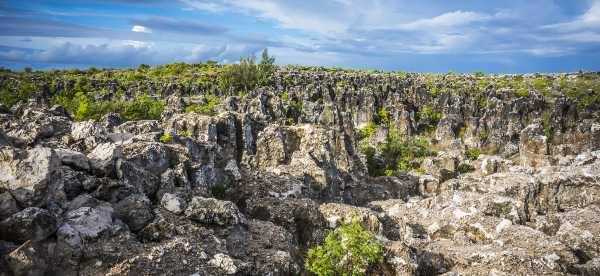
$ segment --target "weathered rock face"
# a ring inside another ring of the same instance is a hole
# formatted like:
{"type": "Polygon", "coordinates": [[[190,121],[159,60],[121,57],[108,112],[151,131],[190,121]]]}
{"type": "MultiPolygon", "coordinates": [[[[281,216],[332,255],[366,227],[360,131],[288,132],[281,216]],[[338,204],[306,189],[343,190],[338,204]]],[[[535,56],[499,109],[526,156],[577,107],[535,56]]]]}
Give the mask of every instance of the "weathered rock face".
{"type": "MultiPolygon", "coordinates": [[[[98,121],[75,122],[63,107],[21,102],[10,109],[0,107],[0,275],[307,275],[303,259],[308,249],[322,243],[328,231],[356,219],[379,238],[384,246],[384,261],[367,270],[368,275],[599,275],[600,267],[600,104],[587,98],[585,104],[564,94],[557,83],[562,79],[578,79],[580,74],[475,77],[471,75],[450,74],[432,80],[430,75],[280,70],[273,77],[273,85],[249,91],[242,96],[225,96],[222,91],[185,83],[147,84],[167,96],[160,120],[124,121],[117,113],[106,114],[98,121]],[[388,170],[401,164],[387,164],[381,144],[396,134],[426,142],[435,152],[408,162],[404,172],[391,170],[380,176],[369,175],[373,165],[388,165],[388,170]],[[550,80],[551,99],[533,87],[527,96],[518,95],[509,89],[486,85],[486,81],[528,81],[535,78],[550,80]],[[186,96],[208,93],[223,97],[211,115],[185,112],[186,106],[198,99],[186,96]],[[458,83],[475,85],[462,90],[454,88],[458,83]],[[377,147],[370,158],[365,146],[377,147]]],[[[96,80],[94,88],[113,87],[119,84],[96,80]]],[[[141,92],[146,84],[138,84],[141,92]]]]}
{"type": "Polygon", "coordinates": [[[39,147],[27,151],[11,148],[2,148],[0,152],[0,184],[3,189],[8,191],[17,201],[22,206],[35,206],[44,204],[51,186],[60,180],[60,159],[53,149],[39,147]]]}

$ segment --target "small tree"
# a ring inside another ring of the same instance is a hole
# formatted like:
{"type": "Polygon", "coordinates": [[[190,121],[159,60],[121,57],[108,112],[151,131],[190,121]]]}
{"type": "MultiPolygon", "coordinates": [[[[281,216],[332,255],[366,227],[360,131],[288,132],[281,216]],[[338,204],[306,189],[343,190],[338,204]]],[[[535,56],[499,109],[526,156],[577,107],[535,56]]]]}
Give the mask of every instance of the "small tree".
{"type": "Polygon", "coordinates": [[[234,92],[246,92],[254,89],[259,85],[269,85],[271,77],[276,68],[274,64],[276,58],[269,56],[267,49],[264,49],[262,54],[261,61],[257,66],[256,61],[256,57],[253,55],[243,58],[241,58],[239,63],[230,65],[226,68],[224,73],[221,78],[222,85],[225,90],[234,90],[234,92]]]}
{"type": "Polygon", "coordinates": [[[373,234],[362,227],[357,220],[349,224],[342,224],[336,229],[330,232],[325,239],[324,244],[308,250],[305,266],[307,270],[320,276],[325,275],[365,275],[367,268],[372,265],[382,261],[383,255],[380,242],[376,240],[373,234]]]}

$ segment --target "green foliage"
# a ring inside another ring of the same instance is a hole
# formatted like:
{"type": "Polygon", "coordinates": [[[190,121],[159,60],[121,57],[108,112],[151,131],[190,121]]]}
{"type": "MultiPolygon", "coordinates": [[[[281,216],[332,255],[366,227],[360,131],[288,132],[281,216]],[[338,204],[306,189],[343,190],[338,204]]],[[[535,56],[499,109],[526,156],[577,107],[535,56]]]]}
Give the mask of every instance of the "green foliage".
{"type": "Polygon", "coordinates": [[[480,150],[478,149],[472,149],[465,151],[465,157],[472,160],[477,160],[480,155],[480,150]]]}
{"type": "Polygon", "coordinates": [[[417,139],[405,139],[395,132],[391,131],[388,135],[385,142],[381,147],[382,156],[388,167],[385,169],[401,170],[405,171],[410,170],[413,168],[417,168],[419,163],[426,157],[435,154],[430,148],[428,141],[417,139]]]}
{"type": "Polygon", "coordinates": [[[569,99],[577,101],[577,108],[582,109],[586,108],[595,103],[600,102],[600,81],[597,79],[584,79],[570,80],[562,79],[559,84],[562,93],[569,99]]]}
{"type": "Polygon", "coordinates": [[[516,90],[515,89],[515,94],[520,97],[528,97],[529,95],[529,90],[524,88],[520,88],[516,90]]]}
{"type": "Polygon", "coordinates": [[[438,112],[434,110],[430,107],[428,106],[424,106],[421,110],[416,113],[416,120],[419,122],[426,120],[428,121],[425,131],[429,131],[435,129],[437,126],[442,117],[442,113],[438,112]]]}
{"type": "Polygon", "coordinates": [[[328,233],[323,244],[314,248],[309,249],[305,261],[305,266],[307,270],[319,276],[340,275],[365,275],[369,266],[377,264],[383,260],[383,253],[381,247],[381,243],[377,241],[373,234],[361,226],[357,220],[349,224],[342,224],[336,229],[328,233]]]}
{"type": "Polygon", "coordinates": [[[366,126],[359,130],[359,132],[361,139],[363,139],[371,136],[376,132],[377,126],[375,123],[371,122],[369,122],[366,126]]]}
{"type": "Polygon", "coordinates": [[[375,156],[377,151],[375,147],[371,145],[365,140],[364,140],[360,142],[359,147],[360,152],[364,154],[365,155],[367,168],[369,175],[373,176],[377,176],[384,175],[384,170],[377,162],[375,158],[375,156]]]}
{"type": "Polygon", "coordinates": [[[480,89],[484,89],[488,87],[490,85],[490,81],[485,79],[482,79],[477,81],[477,84],[480,89]]]}
{"type": "Polygon", "coordinates": [[[33,95],[33,93],[35,90],[35,85],[30,83],[24,82],[14,90],[8,89],[4,87],[0,88],[0,104],[4,105],[10,108],[14,105],[19,102],[24,102],[33,95]]]}
{"type": "Polygon", "coordinates": [[[384,107],[383,107],[379,109],[376,114],[374,120],[376,124],[381,125],[389,126],[390,122],[390,117],[389,119],[390,114],[388,110],[384,107]]]}
{"type": "Polygon", "coordinates": [[[130,101],[123,101],[119,100],[111,101],[94,101],[90,96],[80,91],[75,94],[73,98],[68,98],[63,95],[58,95],[53,98],[53,103],[63,105],[65,108],[74,114],[75,120],[79,121],[86,120],[99,120],[104,114],[111,113],[119,113],[124,120],[147,120],[151,119],[155,120],[159,119],[165,105],[162,101],[154,99],[146,95],[141,95],[130,101]]]}
{"type": "Polygon", "coordinates": [[[263,86],[271,83],[271,77],[277,68],[274,64],[275,58],[269,55],[267,49],[264,49],[262,53],[261,61],[257,66],[256,61],[256,57],[253,55],[245,58],[241,58],[239,64],[234,64],[227,66],[222,75],[220,76],[222,88],[226,91],[231,91],[235,93],[243,93],[252,90],[258,86],[263,86]]]}
{"type": "Polygon", "coordinates": [[[190,131],[186,129],[186,130],[181,131],[179,134],[180,136],[187,137],[191,137],[192,135],[191,131],[190,131]]]}
{"type": "Polygon", "coordinates": [[[282,102],[287,102],[288,98],[289,98],[289,94],[288,91],[284,91],[281,95],[280,98],[282,102]]]}
{"type": "Polygon", "coordinates": [[[458,132],[458,137],[462,139],[466,136],[467,127],[464,126],[460,128],[458,132]]]}
{"type": "Polygon", "coordinates": [[[482,71],[476,71],[478,72],[474,72],[473,75],[475,77],[480,78],[485,76],[485,73],[482,71]]]}
{"type": "Polygon", "coordinates": [[[467,173],[474,171],[475,171],[475,167],[469,164],[463,163],[456,168],[456,172],[460,174],[467,173]]]}
{"type": "Polygon", "coordinates": [[[401,171],[413,171],[419,168],[420,164],[425,157],[434,155],[435,153],[427,141],[418,139],[405,139],[394,131],[390,131],[385,142],[379,145],[379,151],[384,164],[376,162],[375,157],[377,149],[369,144],[365,141],[361,142],[360,149],[367,159],[367,168],[370,175],[373,176],[393,175],[401,171]]]}
{"type": "Polygon", "coordinates": [[[186,107],[185,110],[187,112],[193,112],[201,114],[210,115],[215,115],[217,106],[221,103],[221,99],[217,96],[213,94],[205,94],[203,97],[203,104],[200,105],[196,104],[192,104],[186,107]]]}
{"type": "Polygon", "coordinates": [[[169,143],[172,139],[172,137],[170,135],[166,134],[162,135],[159,139],[162,143],[169,143]]]}
{"type": "Polygon", "coordinates": [[[532,81],[532,86],[536,89],[540,91],[547,90],[550,85],[551,87],[552,81],[544,78],[537,78],[532,81]]]}

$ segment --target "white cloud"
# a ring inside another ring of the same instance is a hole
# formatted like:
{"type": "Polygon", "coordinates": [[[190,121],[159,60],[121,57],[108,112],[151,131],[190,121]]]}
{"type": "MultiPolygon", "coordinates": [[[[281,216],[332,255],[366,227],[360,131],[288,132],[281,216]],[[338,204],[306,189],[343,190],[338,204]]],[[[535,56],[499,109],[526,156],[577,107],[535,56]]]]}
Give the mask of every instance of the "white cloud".
{"type": "Polygon", "coordinates": [[[469,11],[462,11],[458,10],[458,11],[449,12],[432,18],[420,19],[409,23],[401,24],[397,26],[398,29],[407,30],[411,30],[415,31],[419,30],[423,31],[435,29],[440,28],[450,28],[463,26],[472,23],[480,21],[484,21],[489,20],[494,17],[486,14],[469,11]]]}
{"type": "Polygon", "coordinates": [[[600,1],[595,1],[587,11],[583,14],[572,21],[554,24],[545,25],[541,28],[547,29],[551,29],[563,32],[567,32],[578,31],[589,29],[596,29],[600,28],[600,1]]]}
{"type": "Polygon", "coordinates": [[[147,33],[152,33],[152,30],[149,28],[139,25],[134,25],[131,30],[132,32],[147,33]]]}

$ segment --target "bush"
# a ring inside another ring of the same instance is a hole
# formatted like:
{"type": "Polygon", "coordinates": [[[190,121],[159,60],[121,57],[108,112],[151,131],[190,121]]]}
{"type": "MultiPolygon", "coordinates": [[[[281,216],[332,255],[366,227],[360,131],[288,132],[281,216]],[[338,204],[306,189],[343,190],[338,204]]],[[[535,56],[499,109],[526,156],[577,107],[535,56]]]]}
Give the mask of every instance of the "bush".
{"type": "Polygon", "coordinates": [[[520,97],[528,97],[529,95],[529,90],[528,90],[524,88],[520,88],[515,91],[515,94],[520,97]]]}
{"type": "Polygon", "coordinates": [[[473,75],[474,77],[478,77],[478,78],[486,76],[484,75],[486,74],[482,71],[476,71],[478,72],[474,72],[473,75]]]}
{"type": "Polygon", "coordinates": [[[95,102],[88,96],[82,92],[78,92],[73,99],[65,99],[65,97],[60,97],[53,99],[54,103],[61,104],[71,112],[73,112],[77,121],[88,120],[98,120],[105,114],[114,112],[120,114],[124,120],[155,120],[159,119],[164,108],[164,102],[154,99],[145,95],[138,96],[133,101],[103,101],[95,102]]]}
{"type": "Polygon", "coordinates": [[[3,88],[0,92],[0,103],[10,108],[17,103],[26,101],[32,96],[35,89],[34,85],[30,83],[23,83],[14,91],[10,91],[9,89],[3,88]]]}
{"type": "Polygon", "coordinates": [[[186,130],[181,131],[179,134],[180,136],[187,137],[191,137],[192,135],[191,131],[190,131],[186,129],[186,130]]]}
{"type": "Polygon", "coordinates": [[[469,164],[462,163],[457,167],[456,172],[459,174],[468,173],[474,171],[475,171],[475,167],[469,164]]]}
{"type": "Polygon", "coordinates": [[[465,151],[465,157],[472,160],[477,160],[480,154],[480,150],[476,149],[473,149],[465,151]]]}
{"type": "Polygon", "coordinates": [[[386,108],[382,107],[377,112],[375,116],[375,123],[378,125],[383,125],[387,126],[390,124],[389,113],[386,108]]]}
{"type": "Polygon", "coordinates": [[[163,135],[158,139],[163,143],[169,143],[172,139],[172,137],[170,135],[166,134],[164,135],[163,135]]]}
{"type": "Polygon", "coordinates": [[[427,120],[426,130],[429,131],[435,129],[437,126],[442,117],[442,113],[436,111],[432,109],[432,108],[428,106],[424,106],[421,110],[416,113],[416,120],[419,122],[426,120],[427,120]]]}
{"type": "Polygon", "coordinates": [[[275,58],[269,55],[267,49],[264,49],[262,53],[261,61],[257,66],[256,61],[256,57],[253,55],[245,58],[241,58],[239,64],[228,65],[221,76],[221,82],[222,88],[226,91],[231,91],[235,93],[243,93],[252,90],[260,85],[262,86],[270,84],[272,75],[276,69],[275,63],[275,58]]]}
{"type": "Polygon", "coordinates": [[[383,261],[383,255],[380,242],[375,239],[374,235],[362,227],[359,222],[355,221],[349,224],[342,224],[336,229],[329,232],[325,239],[324,244],[308,250],[307,256],[305,262],[305,266],[307,270],[317,275],[365,275],[368,267],[383,261]]]}
{"type": "Polygon", "coordinates": [[[374,176],[393,175],[400,171],[411,171],[418,170],[419,165],[425,157],[434,155],[436,153],[430,149],[431,147],[427,141],[418,139],[403,139],[397,132],[391,131],[386,138],[385,142],[379,146],[379,151],[383,162],[377,162],[375,156],[377,152],[376,148],[370,145],[365,141],[361,142],[360,147],[361,152],[366,156],[369,175],[374,176]]]}
{"type": "Polygon", "coordinates": [[[192,104],[186,107],[185,110],[187,112],[193,112],[201,114],[210,115],[215,115],[216,113],[216,107],[221,103],[221,99],[217,96],[213,94],[205,94],[203,98],[203,102],[204,102],[202,105],[192,104]]]}
{"type": "Polygon", "coordinates": [[[363,139],[371,136],[376,132],[377,126],[375,123],[371,122],[369,122],[366,126],[360,129],[359,132],[361,139],[363,139]]]}
{"type": "Polygon", "coordinates": [[[390,132],[385,142],[381,147],[382,156],[386,164],[388,169],[399,171],[408,171],[419,166],[414,166],[414,164],[419,164],[425,157],[433,155],[434,153],[430,148],[428,141],[417,139],[412,139],[404,140],[401,136],[394,132],[390,132]]]}

